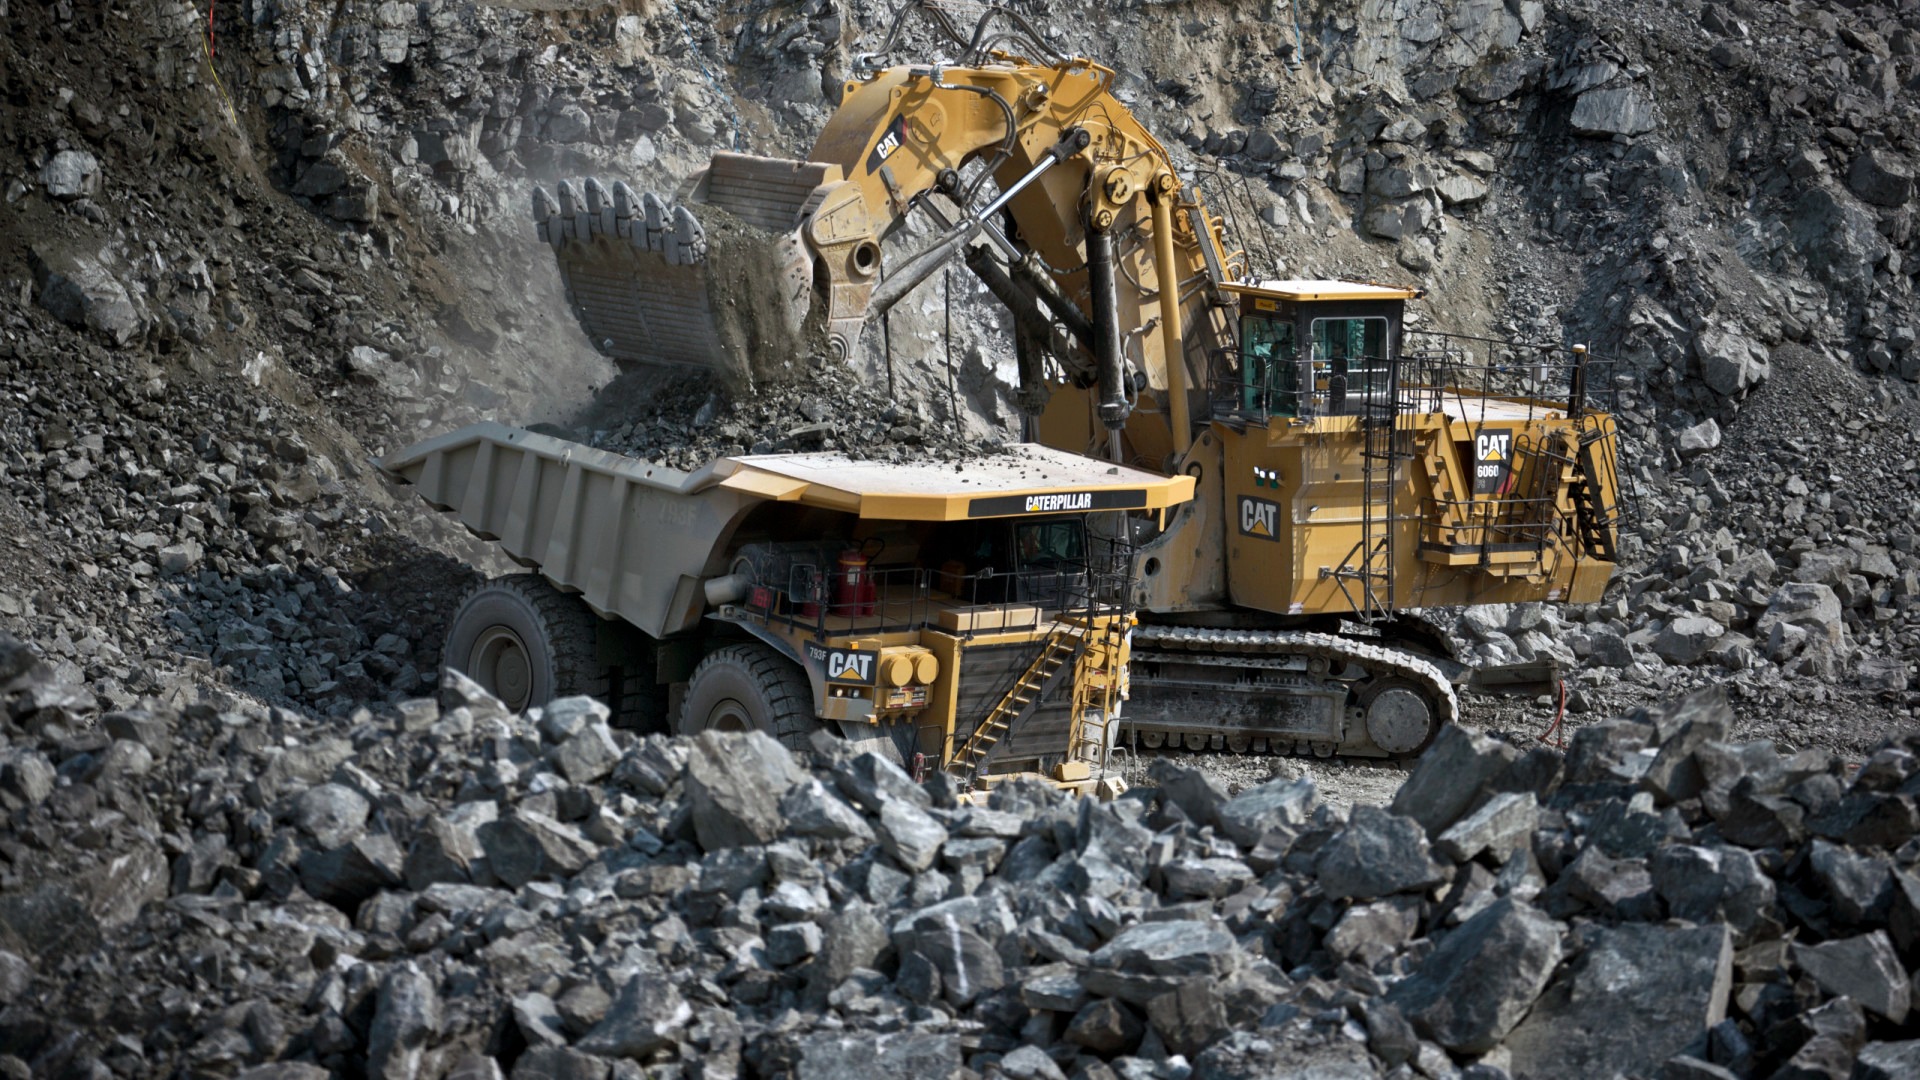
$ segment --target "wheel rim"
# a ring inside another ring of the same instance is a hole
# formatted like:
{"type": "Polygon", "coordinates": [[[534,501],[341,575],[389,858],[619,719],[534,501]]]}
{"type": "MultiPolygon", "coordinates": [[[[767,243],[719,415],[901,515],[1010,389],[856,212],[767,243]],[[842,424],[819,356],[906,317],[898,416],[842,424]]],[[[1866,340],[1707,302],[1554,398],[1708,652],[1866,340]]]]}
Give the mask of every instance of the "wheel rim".
{"type": "Polygon", "coordinates": [[[1166,739],[1164,732],[1154,731],[1145,731],[1140,733],[1141,744],[1150,749],[1158,749],[1164,746],[1166,739]]]}
{"type": "Polygon", "coordinates": [[[755,728],[752,715],[744,704],[736,699],[728,698],[717,702],[709,712],[706,718],[703,730],[709,730],[731,732],[744,732],[755,728]]]}
{"type": "Polygon", "coordinates": [[[1381,749],[1394,754],[1410,753],[1423,745],[1430,731],[1433,718],[1431,709],[1422,695],[1410,688],[1395,686],[1382,691],[1367,705],[1367,733],[1381,749]]]}
{"type": "Polygon", "coordinates": [[[491,626],[481,633],[470,650],[467,674],[514,712],[524,710],[530,703],[533,687],[533,666],[531,657],[522,639],[507,626],[491,626]]]}

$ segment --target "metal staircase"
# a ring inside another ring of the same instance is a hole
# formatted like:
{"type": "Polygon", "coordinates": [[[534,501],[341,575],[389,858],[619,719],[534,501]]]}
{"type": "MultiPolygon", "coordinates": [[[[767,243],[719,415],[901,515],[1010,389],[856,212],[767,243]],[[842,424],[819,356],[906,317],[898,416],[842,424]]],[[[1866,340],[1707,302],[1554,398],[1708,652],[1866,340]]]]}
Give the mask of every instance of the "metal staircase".
{"type": "Polygon", "coordinates": [[[1415,459],[1411,428],[1401,423],[1402,407],[1399,380],[1399,362],[1390,359],[1363,370],[1368,382],[1359,395],[1358,421],[1362,436],[1361,471],[1361,537],[1332,574],[1357,617],[1370,622],[1390,616],[1397,609],[1394,574],[1398,517],[1394,503],[1403,464],[1415,459]]]}
{"type": "Polygon", "coordinates": [[[1589,416],[1581,425],[1576,456],[1577,469],[1570,493],[1580,551],[1591,557],[1618,563],[1617,539],[1622,497],[1618,468],[1620,443],[1611,417],[1596,421],[1589,416]],[[1616,492],[1613,505],[1603,505],[1601,492],[1616,492]]]}
{"type": "Polygon", "coordinates": [[[1085,625],[1062,621],[1055,624],[1030,663],[1015,678],[982,721],[953,755],[946,767],[948,773],[968,785],[974,781],[1003,737],[1042,702],[1073,667],[1073,662],[1081,650],[1087,633],[1085,625]]]}
{"type": "Polygon", "coordinates": [[[1121,682],[1125,677],[1126,622],[1113,621],[1107,624],[1103,632],[1087,640],[1076,661],[1077,669],[1067,761],[1086,763],[1094,771],[1104,771],[1110,745],[1105,722],[1114,715],[1114,704],[1121,691],[1121,682]],[[1103,725],[1096,730],[1088,721],[1088,717],[1098,717],[1103,725]]]}

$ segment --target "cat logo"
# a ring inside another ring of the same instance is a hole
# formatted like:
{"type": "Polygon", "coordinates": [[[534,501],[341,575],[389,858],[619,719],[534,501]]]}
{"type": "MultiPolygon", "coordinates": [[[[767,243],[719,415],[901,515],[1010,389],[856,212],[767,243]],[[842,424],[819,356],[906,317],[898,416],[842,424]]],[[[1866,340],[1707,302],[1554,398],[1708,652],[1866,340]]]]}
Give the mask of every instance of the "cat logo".
{"type": "Polygon", "coordinates": [[[1476,495],[1505,495],[1511,486],[1512,476],[1511,460],[1514,436],[1511,429],[1483,429],[1475,435],[1473,471],[1473,490],[1476,495]]]}
{"type": "Polygon", "coordinates": [[[1277,521],[1278,505],[1273,502],[1248,496],[1239,496],[1239,526],[1242,535],[1269,540],[1277,540],[1277,521]]]}
{"type": "Polygon", "coordinates": [[[906,131],[906,122],[904,117],[896,117],[876,144],[869,157],[868,164],[869,173],[877,171],[895,151],[899,149],[905,141],[906,131]]]}
{"type": "Polygon", "coordinates": [[[808,659],[821,664],[824,668],[827,679],[832,682],[871,685],[874,681],[876,653],[868,651],[832,648],[827,648],[808,642],[805,647],[808,659]]]}

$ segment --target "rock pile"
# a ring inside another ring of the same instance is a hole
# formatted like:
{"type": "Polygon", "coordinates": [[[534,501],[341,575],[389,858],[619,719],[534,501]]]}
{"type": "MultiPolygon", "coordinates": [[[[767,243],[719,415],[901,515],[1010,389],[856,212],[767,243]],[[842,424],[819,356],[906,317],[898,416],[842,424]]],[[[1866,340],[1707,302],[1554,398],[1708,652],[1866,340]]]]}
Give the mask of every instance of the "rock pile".
{"type": "Polygon", "coordinates": [[[221,1072],[265,1079],[346,1070],[398,1077],[1233,1077],[1904,1076],[1920,1065],[1910,970],[1920,965],[1920,879],[1915,870],[1920,764],[1911,745],[1887,745],[1852,775],[1826,755],[1727,741],[1732,716],[1713,695],[1582,729],[1564,754],[1447,730],[1390,806],[1334,813],[1300,780],[1228,792],[1206,775],[1161,763],[1151,787],[1104,805],[1018,782],[964,806],[941,779],[921,786],[889,762],[821,740],[809,765],[761,734],[634,739],[583,698],[516,715],[457,676],[438,695],[329,726],[286,712],[122,710],[94,719],[84,689],[61,681],[17,641],[0,641],[0,798],[9,813],[0,866],[0,1065],[14,1074],[221,1072]]]}
{"type": "Polygon", "coordinates": [[[821,361],[801,379],[761,385],[748,392],[730,393],[716,378],[671,371],[633,371],[601,389],[571,427],[554,430],[598,447],[691,471],[720,456],[787,452],[838,451],[859,460],[954,460],[992,451],[994,443],[969,441],[946,407],[938,408],[939,420],[924,416],[911,397],[889,398],[886,386],[863,379],[844,366],[821,361]]]}
{"type": "Polygon", "coordinates": [[[249,402],[243,390],[175,375],[140,358],[83,346],[80,365],[56,353],[28,329],[30,346],[0,357],[0,391],[19,406],[0,413],[0,486],[11,496],[6,529],[45,569],[0,573],[0,614],[33,633],[71,680],[88,682],[109,710],[130,707],[143,697],[193,699],[210,678],[265,700],[343,713],[360,703],[415,695],[431,685],[444,606],[453,603],[471,572],[446,557],[426,558],[360,531],[370,513],[356,482],[366,474],[327,433],[249,402]],[[383,561],[414,564],[419,572],[404,591],[390,591],[355,567],[383,561]],[[194,418],[246,417],[230,425],[203,427],[194,418]]]}

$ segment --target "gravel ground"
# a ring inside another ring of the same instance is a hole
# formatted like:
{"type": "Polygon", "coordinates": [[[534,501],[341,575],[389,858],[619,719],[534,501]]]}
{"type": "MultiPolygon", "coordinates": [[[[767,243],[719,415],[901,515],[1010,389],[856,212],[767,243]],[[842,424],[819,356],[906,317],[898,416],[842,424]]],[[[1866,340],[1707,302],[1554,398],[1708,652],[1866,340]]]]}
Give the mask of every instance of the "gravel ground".
{"type": "Polygon", "coordinates": [[[1130,786],[1148,786],[1147,772],[1155,759],[1165,758],[1185,767],[1196,768],[1222,781],[1231,795],[1276,778],[1312,780],[1324,803],[1344,813],[1356,805],[1387,805],[1406,778],[1407,768],[1399,764],[1371,762],[1361,759],[1315,759],[1284,756],[1236,755],[1225,753],[1166,752],[1145,751],[1124,761],[1123,775],[1130,786]]]}

